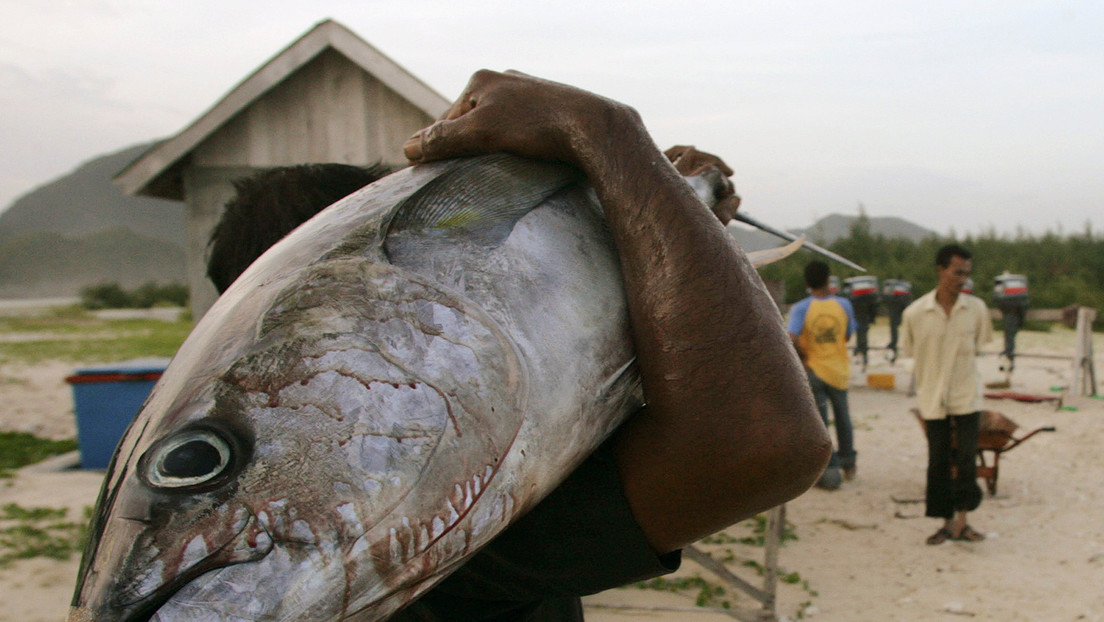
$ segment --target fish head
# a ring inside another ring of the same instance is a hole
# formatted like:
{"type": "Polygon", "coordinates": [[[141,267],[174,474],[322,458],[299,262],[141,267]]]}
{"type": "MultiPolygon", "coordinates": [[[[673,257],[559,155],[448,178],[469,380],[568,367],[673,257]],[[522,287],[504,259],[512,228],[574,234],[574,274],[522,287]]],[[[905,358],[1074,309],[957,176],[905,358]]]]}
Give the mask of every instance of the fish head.
{"type": "Polygon", "coordinates": [[[69,620],[344,620],[359,611],[393,612],[427,587],[430,579],[482,541],[492,507],[508,520],[513,498],[481,499],[513,442],[524,411],[525,375],[510,341],[491,320],[462,298],[393,266],[339,257],[313,265],[273,298],[238,301],[245,313],[262,308],[254,325],[219,319],[220,309],[199,324],[162,377],[122,441],[104,483],[69,620]]]}
{"type": "Polygon", "coordinates": [[[576,346],[617,353],[593,364],[595,381],[621,376],[631,355],[614,248],[575,170],[501,155],[424,165],[396,173],[331,206],[267,251],[220,297],[181,347],[121,441],[104,482],[74,597],[69,621],[382,620],[428,589],[552,488],[554,474],[533,475],[537,457],[555,453],[564,465],[579,460],[612,424],[599,409],[585,409],[595,420],[546,426],[553,403],[574,416],[574,399],[627,404],[630,383],[609,383],[598,391],[566,379],[530,384],[528,370],[555,369],[553,353],[574,356],[576,346]],[[546,337],[544,283],[558,283],[562,327],[546,337]],[[566,201],[579,202],[586,218],[568,218],[566,201]],[[595,252],[544,252],[555,238],[563,249],[591,249],[595,252]],[[572,451],[561,451],[547,441],[553,436],[572,451]],[[585,221],[587,237],[570,233],[585,221]],[[557,207],[534,210],[554,196],[557,207]],[[576,332],[596,338],[561,339],[576,332]],[[524,317],[509,311],[532,307],[524,317]]]}

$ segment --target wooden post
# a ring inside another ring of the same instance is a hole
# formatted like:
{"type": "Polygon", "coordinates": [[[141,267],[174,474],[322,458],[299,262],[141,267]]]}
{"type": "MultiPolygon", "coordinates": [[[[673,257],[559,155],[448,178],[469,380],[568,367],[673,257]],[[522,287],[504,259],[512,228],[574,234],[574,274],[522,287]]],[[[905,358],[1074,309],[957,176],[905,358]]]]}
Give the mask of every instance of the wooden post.
{"type": "Polygon", "coordinates": [[[755,611],[745,609],[733,608],[726,610],[709,610],[723,613],[745,622],[773,622],[777,620],[776,603],[779,551],[785,526],[785,504],[772,508],[769,512],[764,545],[765,549],[764,558],[763,589],[758,588],[729,571],[722,563],[715,560],[707,553],[692,545],[683,549],[683,556],[694,561],[726,583],[750,596],[761,603],[761,608],[755,611]]]}
{"type": "Polygon", "coordinates": [[[786,513],[786,508],[783,504],[769,510],[768,523],[765,544],[764,576],[764,591],[769,597],[763,604],[763,619],[776,620],[776,602],[779,552],[782,542],[785,527],[786,513]]]}
{"type": "Polygon", "coordinates": [[[1077,316],[1075,350],[1072,366],[1072,380],[1070,386],[1071,394],[1090,396],[1096,394],[1096,383],[1092,337],[1092,323],[1095,319],[1097,312],[1095,308],[1079,307],[1077,316]]]}
{"type": "Polygon", "coordinates": [[[779,551],[785,526],[785,505],[780,505],[769,511],[764,543],[765,547],[763,580],[764,584],[762,590],[731,572],[725,565],[694,545],[689,545],[683,549],[683,556],[697,563],[733,588],[743,592],[760,603],[761,608],[732,607],[727,609],[699,607],[649,607],[633,605],[619,605],[587,604],[587,608],[653,611],[661,611],[709,613],[718,613],[726,615],[742,622],[776,622],[778,618],[776,612],[776,601],[779,551]]]}

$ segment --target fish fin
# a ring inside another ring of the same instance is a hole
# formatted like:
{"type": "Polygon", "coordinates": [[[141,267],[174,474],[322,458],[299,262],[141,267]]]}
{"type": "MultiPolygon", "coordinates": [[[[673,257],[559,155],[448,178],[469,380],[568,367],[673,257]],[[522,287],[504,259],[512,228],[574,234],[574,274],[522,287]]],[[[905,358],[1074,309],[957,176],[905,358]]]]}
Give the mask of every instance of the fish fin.
{"type": "Polygon", "coordinates": [[[636,357],[633,357],[609,376],[595,392],[596,403],[617,412],[624,412],[625,407],[635,411],[644,405],[644,400],[642,384],[636,357]]]}
{"type": "Polygon", "coordinates": [[[641,388],[639,372],[637,366],[637,359],[635,356],[615,371],[596,391],[596,395],[601,396],[608,396],[626,393],[639,393],[641,388]]]}
{"type": "Polygon", "coordinates": [[[518,220],[549,197],[582,178],[581,173],[569,165],[523,158],[502,153],[466,159],[447,169],[405,200],[397,209],[388,225],[385,246],[389,256],[406,243],[427,238],[456,237],[474,238],[489,245],[498,244],[508,236],[518,220]]]}
{"type": "Polygon", "coordinates": [[[748,252],[747,255],[749,259],[757,269],[763,266],[788,257],[801,248],[805,240],[805,236],[801,236],[792,242],[786,245],[770,249],[748,252]]]}

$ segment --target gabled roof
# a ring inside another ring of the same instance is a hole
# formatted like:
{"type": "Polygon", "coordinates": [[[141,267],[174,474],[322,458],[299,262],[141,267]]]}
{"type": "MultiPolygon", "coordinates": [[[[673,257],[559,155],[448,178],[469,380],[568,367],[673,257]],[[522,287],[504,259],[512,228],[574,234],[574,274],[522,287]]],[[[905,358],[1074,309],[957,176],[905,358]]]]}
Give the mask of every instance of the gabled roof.
{"type": "Polygon", "coordinates": [[[150,187],[164,185],[157,180],[225,123],[241,112],[266,93],[327,49],[336,50],[402,97],[436,119],[451,105],[449,101],[350,30],[335,21],[327,19],[321,22],[258,69],[234,88],[208,111],[179,133],[154,146],[115,176],[114,181],[127,195],[142,194],[165,196],[164,190],[150,187]]]}

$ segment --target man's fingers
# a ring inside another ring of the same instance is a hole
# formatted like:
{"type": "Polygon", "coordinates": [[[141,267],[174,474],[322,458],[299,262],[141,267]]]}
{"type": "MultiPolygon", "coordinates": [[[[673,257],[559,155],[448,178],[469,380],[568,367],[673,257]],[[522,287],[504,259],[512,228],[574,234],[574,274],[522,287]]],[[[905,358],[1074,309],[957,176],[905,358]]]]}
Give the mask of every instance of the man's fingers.
{"type": "Polygon", "coordinates": [[[477,155],[501,150],[500,146],[488,136],[486,132],[480,130],[480,120],[476,118],[477,112],[469,112],[455,119],[438,121],[413,135],[404,145],[404,154],[412,163],[425,162],[455,157],[477,155]]]}
{"type": "Polygon", "coordinates": [[[681,157],[679,161],[680,172],[684,167],[686,170],[685,174],[690,176],[702,173],[711,167],[716,169],[726,177],[732,176],[734,171],[718,157],[708,153],[698,151],[693,149],[681,157]]]}
{"type": "Polygon", "coordinates": [[[727,177],[731,177],[734,173],[733,169],[726,164],[720,157],[714,156],[710,154],[706,154],[713,160],[709,163],[716,165],[722,172],[727,177]]]}
{"type": "Polygon", "coordinates": [[[712,210],[722,224],[726,225],[734,218],[740,204],[740,197],[736,195],[732,195],[718,201],[713,207],[712,210]]]}
{"type": "Polygon", "coordinates": [[[404,153],[409,160],[414,163],[431,161],[442,158],[441,153],[447,152],[449,157],[470,154],[458,142],[454,137],[458,135],[463,139],[463,134],[455,131],[455,125],[460,121],[454,120],[440,120],[414,134],[404,145],[404,153]]]}
{"type": "Polygon", "coordinates": [[[679,172],[685,176],[692,176],[700,174],[710,166],[714,166],[727,177],[733,175],[734,171],[719,157],[709,153],[700,151],[693,146],[676,145],[665,151],[665,155],[673,164],[679,172]]]}
{"type": "Polygon", "coordinates": [[[690,172],[686,168],[687,162],[689,161],[686,157],[688,153],[692,153],[696,150],[691,146],[676,145],[666,150],[664,154],[680,173],[686,175],[690,172]]]}
{"type": "Polygon", "coordinates": [[[410,162],[414,163],[421,162],[423,158],[423,137],[428,128],[423,128],[407,139],[403,146],[404,155],[410,162]]]}

